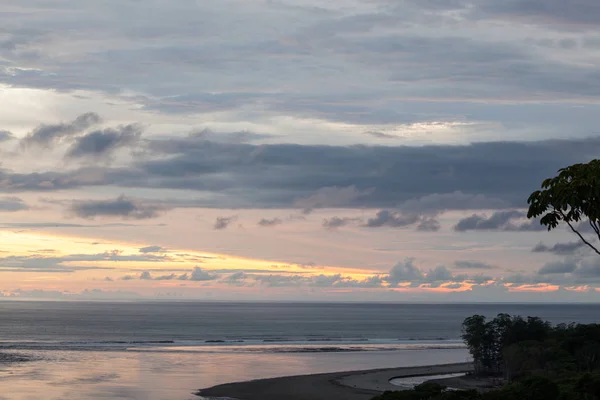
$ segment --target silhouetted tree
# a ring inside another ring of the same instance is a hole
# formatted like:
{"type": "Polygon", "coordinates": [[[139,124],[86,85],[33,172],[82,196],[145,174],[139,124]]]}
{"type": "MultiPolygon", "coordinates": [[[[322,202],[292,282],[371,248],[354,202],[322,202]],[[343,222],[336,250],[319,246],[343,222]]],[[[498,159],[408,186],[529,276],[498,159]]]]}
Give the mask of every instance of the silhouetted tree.
{"type": "Polygon", "coordinates": [[[573,232],[578,235],[581,240],[598,254],[600,254],[600,250],[584,237],[580,229],[575,225],[579,222],[586,220],[597,238],[600,239],[600,160],[595,159],[585,164],[576,164],[559,170],[557,176],[543,181],[541,190],[533,192],[528,199],[529,208],[527,218],[535,218],[541,216],[540,223],[546,226],[549,231],[557,227],[562,222],[566,223],[573,232]]]}

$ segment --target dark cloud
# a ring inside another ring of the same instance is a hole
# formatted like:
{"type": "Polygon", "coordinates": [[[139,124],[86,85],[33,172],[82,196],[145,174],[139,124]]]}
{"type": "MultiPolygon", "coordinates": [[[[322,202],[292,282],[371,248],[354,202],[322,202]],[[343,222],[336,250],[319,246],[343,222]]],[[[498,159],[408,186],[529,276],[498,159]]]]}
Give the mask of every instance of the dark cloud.
{"type": "Polygon", "coordinates": [[[128,219],[146,219],[158,217],[165,210],[165,206],[144,203],[122,195],[114,200],[96,200],[76,201],[69,207],[69,211],[73,214],[81,218],[92,219],[96,217],[118,217],[128,219]]]}
{"type": "Polygon", "coordinates": [[[467,269],[479,269],[484,270],[495,269],[496,267],[488,264],[486,263],[475,261],[457,261],[453,264],[458,268],[467,269]]]}
{"type": "Polygon", "coordinates": [[[21,199],[17,197],[0,197],[0,212],[15,212],[29,209],[29,206],[21,199]]]}
{"type": "Polygon", "coordinates": [[[437,219],[433,218],[423,218],[417,227],[418,232],[419,231],[428,232],[436,232],[440,230],[441,228],[440,222],[437,219]]]}
{"type": "Polygon", "coordinates": [[[271,227],[279,225],[283,223],[283,221],[279,218],[268,219],[262,218],[257,224],[263,227],[271,227]]]}
{"type": "Polygon", "coordinates": [[[116,150],[120,148],[132,145],[138,141],[142,133],[141,126],[137,125],[127,125],[112,129],[113,128],[91,132],[83,136],[77,138],[66,154],[66,157],[71,158],[94,157],[98,158],[107,156],[116,150]]]}
{"type": "Polygon", "coordinates": [[[27,147],[27,146],[36,145],[46,147],[61,139],[79,134],[83,132],[92,126],[101,122],[101,118],[96,113],[90,112],[81,115],[71,122],[52,125],[41,125],[36,128],[21,140],[21,145],[27,147]]]}
{"type": "Polygon", "coordinates": [[[416,223],[420,220],[420,216],[415,214],[409,215],[404,215],[404,214],[387,210],[382,210],[377,213],[375,217],[369,219],[364,226],[369,228],[384,227],[404,227],[412,225],[416,223]]]}
{"type": "Polygon", "coordinates": [[[141,248],[139,250],[140,253],[160,253],[165,252],[168,250],[164,248],[163,247],[154,245],[155,246],[149,246],[141,248]]]}
{"type": "Polygon", "coordinates": [[[223,230],[229,227],[230,224],[237,220],[237,216],[231,216],[229,217],[217,217],[217,218],[213,226],[213,229],[218,230],[223,230]]]}
{"type": "Polygon", "coordinates": [[[538,187],[543,179],[555,175],[558,169],[575,162],[584,162],[600,153],[600,138],[582,140],[478,143],[464,146],[380,147],[358,146],[313,146],[286,144],[262,145],[203,142],[188,149],[174,149],[168,144],[155,143],[156,150],[164,147],[168,156],[155,159],[142,158],[129,167],[116,168],[100,167],[79,169],[67,172],[61,171],[21,174],[0,169],[0,191],[49,191],[91,186],[113,186],[133,188],[181,189],[203,191],[203,200],[197,206],[228,208],[251,207],[255,208],[296,207],[310,210],[315,207],[373,208],[394,209],[408,200],[411,208],[447,209],[464,208],[457,192],[470,196],[484,196],[471,204],[479,207],[497,202],[514,207],[524,207],[529,193],[538,187]]]}
{"type": "Polygon", "coordinates": [[[539,269],[538,274],[540,275],[559,274],[572,273],[578,268],[577,263],[572,260],[566,260],[559,262],[553,262],[546,264],[541,268],[539,269]]]}
{"type": "Polygon", "coordinates": [[[579,250],[586,247],[585,243],[581,241],[574,242],[562,243],[557,243],[553,246],[549,247],[542,243],[537,244],[532,250],[532,252],[546,252],[555,254],[560,255],[571,255],[575,253],[579,250]]]}

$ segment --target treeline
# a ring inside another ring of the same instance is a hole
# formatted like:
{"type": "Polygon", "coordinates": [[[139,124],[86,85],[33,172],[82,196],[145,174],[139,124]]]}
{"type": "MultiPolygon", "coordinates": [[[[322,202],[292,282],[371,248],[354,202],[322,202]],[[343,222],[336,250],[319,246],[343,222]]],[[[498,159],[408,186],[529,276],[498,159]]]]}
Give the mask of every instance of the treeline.
{"type": "Polygon", "coordinates": [[[508,381],[533,374],[551,377],[570,372],[590,372],[600,369],[600,324],[562,324],[554,326],[536,317],[525,318],[504,314],[500,314],[490,322],[480,315],[469,317],[463,323],[463,339],[473,357],[476,375],[501,375],[508,381]]]}
{"type": "Polygon", "coordinates": [[[484,392],[457,390],[447,391],[444,387],[434,383],[426,383],[411,390],[385,393],[373,400],[600,400],[600,324],[565,324],[553,325],[536,317],[525,318],[500,313],[496,318],[488,321],[484,316],[476,315],[465,319],[463,326],[463,339],[473,357],[476,375],[473,379],[485,379],[491,376],[495,382],[500,378],[505,382],[502,387],[484,392]]]}
{"type": "Polygon", "coordinates": [[[449,390],[445,387],[436,383],[424,383],[411,390],[385,392],[372,400],[595,400],[600,399],[600,374],[588,374],[572,375],[553,379],[541,376],[530,376],[508,384],[501,388],[482,393],[475,390],[449,390]]]}

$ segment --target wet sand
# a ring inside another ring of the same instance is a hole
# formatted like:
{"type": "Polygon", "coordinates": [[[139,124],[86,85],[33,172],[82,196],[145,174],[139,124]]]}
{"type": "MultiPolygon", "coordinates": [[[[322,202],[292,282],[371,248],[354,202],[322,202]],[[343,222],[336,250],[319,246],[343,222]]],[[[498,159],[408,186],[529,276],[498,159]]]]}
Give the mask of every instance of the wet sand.
{"type": "Polygon", "coordinates": [[[472,371],[472,363],[458,363],[454,364],[359,371],[341,372],[266,379],[220,385],[200,390],[197,394],[204,397],[227,397],[242,400],[368,400],[386,390],[398,390],[399,388],[389,383],[390,379],[403,377],[448,374],[472,371]]]}

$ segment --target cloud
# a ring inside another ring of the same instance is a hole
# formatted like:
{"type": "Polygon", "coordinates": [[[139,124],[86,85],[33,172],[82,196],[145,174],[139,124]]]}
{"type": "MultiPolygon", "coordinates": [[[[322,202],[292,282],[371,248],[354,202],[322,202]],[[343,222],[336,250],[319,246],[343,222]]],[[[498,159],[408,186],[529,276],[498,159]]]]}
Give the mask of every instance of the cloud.
{"type": "Polygon", "coordinates": [[[173,148],[167,141],[154,141],[155,153],[134,159],[130,165],[114,168],[103,166],[30,173],[22,173],[0,169],[0,192],[50,191],[103,186],[154,189],[183,189],[202,193],[202,199],[193,204],[200,207],[239,208],[295,208],[336,207],[404,210],[396,208],[408,201],[407,208],[422,209],[463,207],[456,192],[485,196],[484,200],[473,201],[472,206],[488,203],[488,199],[495,199],[493,204],[524,207],[528,196],[543,180],[565,165],[593,158],[600,150],[600,138],[576,140],[488,143],[448,146],[392,147],[374,146],[320,146],[289,144],[272,144],[224,143],[201,141],[186,148],[173,148]],[[435,197],[450,193],[450,197],[435,197]],[[320,156],[326,151],[328,156],[320,156]]]}
{"type": "Polygon", "coordinates": [[[9,131],[5,130],[0,130],[0,143],[8,141],[15,139],[14,135],[9,131]]]}
{"type": "Polygon", "coordinates": [[[419,215],[413,214],[409,215],[405,215],[400,213],[387,210],[380,210],[374,218],[370,218],[364,226],[369,228],[384,227],[404,227],[412,225],[418,222],[420,218],[419,215]]]}
{"type": "Polygon", "coordinates": [[[231,216],[229,217],[217,217],[216,221],[213,226],[213,229],[218,230],[223,230],[229,227],[230,224],[237,220],[237,216],[231,216]]]}
{"type": "Polygon", "coordinates": [[[279,225],[283,223],[283,221],[279,218],[268,219],[262,218],[257,224],[263,227],[271,227],[279,225]]]}
{"type": "Polygon", "coordinates": [[[305,198],[299,199],[294,202],[296,207],[303,208],[305,213],[310,213],[315,208],[329,208],[346,206],[355,200],[372,192],[372,190],[368,189],[360,191],[353,185],[346,187],[336,187],[338,186],[324,187],[319,189],[313,194],[305,198]]]}
{"type": "Polygon", "coordinates": [[[199,267],[195,267],[190,275],[189,280],[194,281],[208,281],[215,280],[218,276],[214,274],[202,269],[199,267]]]}
{"type": "Polygon", "coordinates": [[[366,131],[365,134],[372,136],[379,139],[398,139],[401,137],[394,135],[390,134],[380,131],[376,131],[372,130],[370,131],[366,131]]]}
{"type": "Polygon", "coordinates": [[[352,223],[361,221],[360,220],[360,218],[349,218],[345,217],[343,218],[334,216],[330,218],[326,219],[323,220],[322,225],[324,228],[332,230],[335,229],[346,226],[352,223]]]}
{"type": "Polygon", "coordinates": [[[552,253],[558,255],[571,255],[575,253],[586,246],[582,241],[578,241],[574,242],[562,243],[557,243],[553,246],[549,247],[542,243],[538,243],[532,250],[532,252],[537,252],[541,253],[545,252],[552,253]]]}
{"type": "Polygon", "coordinates": [[[418,232],[419,231],[428,232],[436,232],[440,230],[441,226],[438,220],[434,218],[423,218],[417,227],[418,232]]]}
{"type": "Polygon", "coordinates": [[[577,7],[571,7],[559,0],[511,0],[500,2],[488,1],[479,6],[478,10],[474,11],[475,14],[484,13],[488,15],[506,19],[517,18],[523,19],[545,25],[552,25],[557,24],[566,25],[570,28],[575,28],[579,26],[582,29],[595,28],[597,22],[600,18],[600,8],[594,0],[583,0],[577,3],[577,7]]]}
{"type": "Polygon", "coordinates": [[[21,199],[17,197],[0,197],[0,212],[16,212],[25,210],[29,210],[29,206],[21,199]]]}
{"type": "Polygon", "coordinates": [[[479,269],[484,270],[494,269],[498,268],[489,264],[477,261],[455,261],[454,265],[458,268],[467,269],[479,269]]]}
{"type": "Polygon", "coordinates": [[[522,212],[517,210],[495,211],[489,218],[485,215],[473,214],[472,216],[462,219],[454,226],[454,230],[458,232],[463,232],[473,230],[491,230],[514,231],[536,231],[545,230],[546,228],[537,221],[532,221],[517,223],[511,222],[516,219],[523,219],[526,215],[522,212]]]}
{"type": "Polygon", "coordinates": [[[156,218],[165,210],[165,206],[146,203],[129,198],[123,194],[114,200],[96,200],[74,201],[68,210],[73,214],[81,218],[92,219],[96,217],[118,217],[126,219],[145,219],[156,218]]]}
{"type": "Polygon", "coordinates": [[[94,157],[98,158],[107,156],[116,150],[120,148],[132,145],[138,141],[142,133],[140,125],[127,125],[114,129],[111,128],[92,132],[77,138],[73,144],[67,152],[66,157],[71,158],[94,157]]]}
{"type": "Polygon", "coordinates": [[[24,137],[21,141],[21,145],[25,147],[34,145],[38,146],[47,147],[64,138],[76,135],[83,132],[92,126],[101,123],[101,118],[95,113],[91,112],[80,115],[76,119],[69,123],[63,123],[51,125],[42,124],[24,137]]]}
{"type": "Polygon", "coordinates": [[[538,274],[541,275],[558,274],[573,273],[577,268],[577,264],[571,260],[565,260],[558,262],[553,262],[546,264],[541,268],[539,269],[538,274]]]}
{"type": "Polygon", "coordinates": [[[419,282],[423,280],[424,276],[420,269],[415,266],[413,258],[408,258],[401,262],[397,263],[390,271],[390,272],[386,279],[389,282],[393,285],[404,282],[410,282],[415,281],[419,282]]]}
{"type": "Polygon", "coordinates": [[[141,248],[139,250],[140,253],[160,253],[165,252],[168,250],[160,246],[152,245],[154,246],[149,246],[141,248]]]}
{"type": "Polygon", "coordinates": [[[142,280],[152,280],[152,278],[150,272],[146,271],[145,271],[141,273],[140,278],[142,280]]]}
{"type": "Polygon", "coordinates": [[[510,220],[517,218],[523,218],[525,214],[519,211],[511,210],[513,211],[502,211],[496,212],[490,217],[483,215],[474,214],[471,216],[460,220],[454,227],[455,231],[463,232],[470,230],[495,230],[504,228],[510,220]]]}
{"type": "Polygon", "coordinates": [[[402,211],[410,213],[423,213],[440,212],[448,210],[466,210],[489,209],[500,209],[509,207],[510,203],[502,199],[490,197],[482,194],[469,194],[458,191],[447,193],[436,193],[424,196],[420,198],[408,200],[401,204],[399,207],[402,211]]]}

